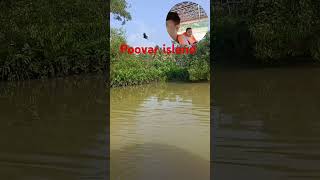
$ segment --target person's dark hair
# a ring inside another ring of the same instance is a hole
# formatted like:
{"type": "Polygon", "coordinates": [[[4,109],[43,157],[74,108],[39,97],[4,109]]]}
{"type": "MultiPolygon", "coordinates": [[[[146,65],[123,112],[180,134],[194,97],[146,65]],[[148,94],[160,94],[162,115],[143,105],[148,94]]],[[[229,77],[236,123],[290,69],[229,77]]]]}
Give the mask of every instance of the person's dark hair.
{"type": "Polygon", "coordinates": [[[187,29],[186,27],[186,32],[190,29],[191,30],[193,28],[189,27],[187,29]]]}
{"type": "Polygon", "coordinates": [[[180,23],[180,18],[178,14],[179,13],[173,12],[170,11],[167,16],[166,19],[166,21],[170,20],[174,21],[175,25],[181,24],[180,23]]]}

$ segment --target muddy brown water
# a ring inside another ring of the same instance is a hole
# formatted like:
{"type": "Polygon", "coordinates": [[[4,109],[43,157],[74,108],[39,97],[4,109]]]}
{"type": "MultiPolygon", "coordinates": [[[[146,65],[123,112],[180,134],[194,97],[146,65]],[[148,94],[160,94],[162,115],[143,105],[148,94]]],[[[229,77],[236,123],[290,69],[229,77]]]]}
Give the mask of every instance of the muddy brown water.
{"type": "Polygon", "coordinates": [[[111,90],[111,124],[110,129],[111,155],[111,180],[117,180],[193,180],[197,179],[206,180],[210,180],[210,104],[209,83],[157,83],[147,85],[122,88],[115,88],[111,90]]]}
{"type": "Polygon", "coordinates": [[[277,68],[239,69],[235,68],[219,69],[215,69],[215,79],[213,87],[213,95],[212,120],[214,127],[212,130],[214,137],[211,141],[214,145],[213,156],[213,179],[233,180],[238,179],[281,180],[320,180],[320,68],[298,67],[289,68],[277,68]]]}
{"type": "Polygon", "coordinates": [[[97,180],[106,179],[108,171],[107,161],[108,157],[107,152],[107,110],[106,87],[103,78],[97,77],[72,77],[63,79],[37,80],[18,82],[0,82],[0,179],[7,180],[97,180]]]}

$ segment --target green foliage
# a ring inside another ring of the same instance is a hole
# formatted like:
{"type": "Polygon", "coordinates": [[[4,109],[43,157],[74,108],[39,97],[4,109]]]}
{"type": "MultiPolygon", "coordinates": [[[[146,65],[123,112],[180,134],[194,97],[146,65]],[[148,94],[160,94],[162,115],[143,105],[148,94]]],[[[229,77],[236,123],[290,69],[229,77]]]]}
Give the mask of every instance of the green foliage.
{"type": "Polygon", "coordinates": [[[313,49],[319,39],[319,29],[320,25],[319,16],[319,3],[308,0],[293,1],[283,0],[273,2],[269,1],[258,3],[255,7],[259,9],[250,23],[250,31],[256,43],[254,49],[258,58],[267,59],[279,59],[287,57],[308,56],[312,55],[315,59],[317,50],[313,49]],[[315,53],[311,54],[311,50],[315,50],[315,53]]]}
{"type": "Polygon", "coordinates": [[[210,33],[211,32],[207,33],[205,37],[198,43],[197,48],[196,54],[191,56],[189,61],[188,68],[189,80],[194,81],[205,80],[209,80],[210,78],[210,33]]]}
{"type": "Polygon", "coordinates": [[[38,0],[14,0],[12,1],[6,0],[0,2],[0,50],[0,79],[5,80],[19,80],[33,78],[40,78],[58,76],[63,76],[73,74],[102,72],[105,68],[107,54],[106,47],[108,35],[104,30],[106,28],[101,26],[106,18],[104,15],[106,4],[99,0],[88,1],[82,0],[50,1],[50,2],[38,0]]]}
{"type": "Polygon", "coordinates": [[[214,28],[213,35],[216,39],[213,46],[215,51],[216,60],[220,60],[224,61],[228,60],[232,58],[243,58],[249,56],[248,54],[251,53],[251,49],[252,44],[249,30],[247,25],[243,19],[235,17],[224,17],[219,19],[218,20],[217,24],[214,28]]]}
{"type": "Polygon", "coordinates": [[[210,78],[210,68],[207,62],[203,60],[195,59],[190,63],[190,67],[188,69],[189,76],[190,80],[194,81],[201,80],[209,80],[210,78]]]}
{"type": "Polygon", "coordinates": [[[111,11],[114,16],[114,18],[118,20],[123,22],[123,24],[127,21],[131,20],[131,15],[127,10],[127,9],[129,6],[126,0],[111,0],[110,5],[111,5],[110,8],[111,11]]]}
{"type": "Polygon", "coordinates": [[[307,57],[304,59],[311,59],[320,60],[319,56],[320,22],[320,1],[304,0],[290,1],[292,0],[279,0],[275,1],[269,0],[243,0],[239,4],[222,6],[216,5],[215,9],[218,14],[213,34],[216,38],[215,47],[216,54],[228,57],[231,54],[242,60],[247,60],[251,56],[255,57],[255,62],[272,63],[279,63],[285,59],[293,60],[297,57],[307,57]]]}
{"type": "Polygon", "coordinates": [[[188,72],[186,68],[179,66],[176,62],[172,61],[164,61],[161,59],[156,58],[147,60],[143,57],[132,55],[127,56],[122,56],[121,59],[116,60],[112,60],[110,76],[111,78],[111,86],[122,86],[135,85],[153,82],[153,81],[176,80],[188,80],[188,72]]]}
{"type": "Polygon", "coordinates": [[[124,36],[124,31],[121,29],[119,29],[111,28],[110,33],[110,55],[111,63],[120,59],[125,58],[126,54],[124,53],[119,53],[119,49],[122,44],[126,43],[125,34],[124,36]]]}
{"type": "Polygon", "coordinates": [[[148,83],[153,81],[162,80],[164,77],[161,71],[155,67],[150,65],[143,61],[135,60],[137,61],[127,60],[121,60],[118,62],[111,66],[111,86],[119,86],[136,85],[144,83],[148,83]]]}
{"type": "Polygon", "coordinates": [[[177,80],[184,81],[189,79],[189,76],[187,68],[181,67],[174,62],[165,62],[164,66],[163,67],[164,70],[163,71],[165,75],[167,80],[177,80]]]}

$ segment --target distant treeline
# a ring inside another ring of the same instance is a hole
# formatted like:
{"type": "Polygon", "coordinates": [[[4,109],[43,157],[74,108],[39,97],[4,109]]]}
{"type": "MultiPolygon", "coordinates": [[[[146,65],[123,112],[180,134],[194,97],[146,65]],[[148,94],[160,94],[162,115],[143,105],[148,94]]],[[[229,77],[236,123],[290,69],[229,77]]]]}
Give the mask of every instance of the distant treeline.
{"type": "Polygon", "coordinates": [[[0,80],[18,80],[62,76],[74,74],[101,72],[105,70],[108,55],[107,46],[109,33],[107,33],[108,23],[108,2],[104,2],[100,0],[68,0],[54,1],[32,0],[1,0],[0,6],[0,80]]]}
{"type": "Polygon", "coordinates": [[[241,61],[245,61],[249,59],[254,59],[253,61],[266,63],[268,64],[281,63],[281,61],[293,61],[298,58],[308,61],[320,61],[320,1],[304,0],[299,0],[295,1],[289,0],[280,0],[276,1],[270,0],[219,0],[214,3],[212,17],[215,20],[212,29],[212,35],[215,41],[213,43],[216,61],[226,61],[229,59],[237,59],[241,61]]]}

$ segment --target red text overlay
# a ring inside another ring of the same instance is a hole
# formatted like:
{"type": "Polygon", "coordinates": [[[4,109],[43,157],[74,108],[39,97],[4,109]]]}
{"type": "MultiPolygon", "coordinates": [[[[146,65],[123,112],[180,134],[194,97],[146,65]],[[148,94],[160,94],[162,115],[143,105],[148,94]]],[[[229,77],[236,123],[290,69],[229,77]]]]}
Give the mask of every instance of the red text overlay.
{"type": "Polygon", "coordinates": [[[173,45],[169,47],[166,47],[164,43],[162,48],[156,47],[133,47],[126,45],[128,44],[123,44],[121,45],[120,46],[120,51],[121,53],[136,54],[147,54],[154,55],[159,52],[162,52],[166,54],[195,54],[196,52],[196,48],[195,46],[189,47],[175,47],[174,43],[173,45]]]}

